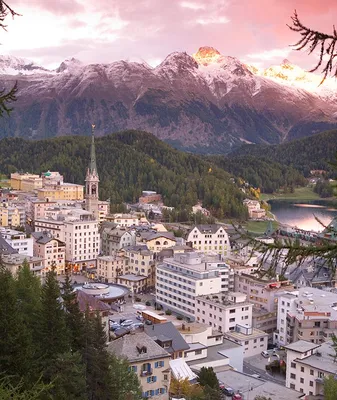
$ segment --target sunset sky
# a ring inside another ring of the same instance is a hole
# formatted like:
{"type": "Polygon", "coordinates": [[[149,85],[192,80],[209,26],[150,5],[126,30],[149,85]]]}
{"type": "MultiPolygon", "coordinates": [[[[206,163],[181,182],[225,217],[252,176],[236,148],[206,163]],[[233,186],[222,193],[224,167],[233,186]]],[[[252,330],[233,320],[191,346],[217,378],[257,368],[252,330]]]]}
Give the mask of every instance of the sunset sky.
{"type": "Polygon", "coordinates": [[[217,48],[222,54],[234,56],[245,62],[263,66],[268,66],[279,63],[285,58],[305,68],[311,68],[315,63],[315,59],[303,53],[293,51],[289,45],[297,41],[298,35],[286,28],[295,7],[303,23],[316,29],[331,33],[333,24],[337,22],[337,0],[331,0],[28,0],[8,0],[9,4],[21,15],[13,21],[8,17],[8,33],[1,32],[2,54],[9,54],[32,59],[38,63],[48,67],[55,67],[66,58],[75,57],[86,63],[110,62],[121,59],[136,61],[145,61],[155,66],[173,51],[185,51],[190,54],[196,52],[199,47],[207,45],[217,48]]]}

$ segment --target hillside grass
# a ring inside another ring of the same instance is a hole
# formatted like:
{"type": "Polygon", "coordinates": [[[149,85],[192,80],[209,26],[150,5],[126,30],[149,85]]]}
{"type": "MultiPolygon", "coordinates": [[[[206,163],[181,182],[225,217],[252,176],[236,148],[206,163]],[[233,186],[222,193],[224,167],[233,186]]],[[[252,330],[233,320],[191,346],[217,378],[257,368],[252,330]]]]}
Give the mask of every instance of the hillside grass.
{"type": "MultiPolygon", "coordinates": [[[[248,221],[246,225],[245,223],[245,229],[250,232],[256,234],[263,234],[266,230],[269,223],[269,221],[248,221]]],[[[272,221],[272,225],[274,230],[278,229],[278,225],[279,225],[277,221],[272,221]]]]}
{"type": "Polygon", "coordinates": [[[303,187],[295,188],[295,189],[294,193],[285,193],[279,192],[271,194],[261,194],[260,198],[265,201],[274,200],[300,200],[304,201],[317,200],[321,199],[319,195],[313,191],[312,187],[305,186],[307,187],[303,187]]]}

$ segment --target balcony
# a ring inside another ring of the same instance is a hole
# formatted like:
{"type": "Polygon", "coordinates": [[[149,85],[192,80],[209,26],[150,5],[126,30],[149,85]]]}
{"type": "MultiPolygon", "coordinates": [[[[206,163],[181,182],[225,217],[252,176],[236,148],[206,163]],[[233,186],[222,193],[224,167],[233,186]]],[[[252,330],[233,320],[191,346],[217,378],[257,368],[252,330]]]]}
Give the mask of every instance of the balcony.
{"type": "Polygon", "coordinates": [[[140,377],[141,375],[141,377],[150,376],[153,374],[153,370],[151,369],[147,369],[149,370],[145,370],[141,371],[140,377]]]}
{"type": "Polygon", "coordinates": [[[320,377],[316,377],[318,378],[315,378],[315,382],[319,384],[324,384],[324,378],[320,377]]]}

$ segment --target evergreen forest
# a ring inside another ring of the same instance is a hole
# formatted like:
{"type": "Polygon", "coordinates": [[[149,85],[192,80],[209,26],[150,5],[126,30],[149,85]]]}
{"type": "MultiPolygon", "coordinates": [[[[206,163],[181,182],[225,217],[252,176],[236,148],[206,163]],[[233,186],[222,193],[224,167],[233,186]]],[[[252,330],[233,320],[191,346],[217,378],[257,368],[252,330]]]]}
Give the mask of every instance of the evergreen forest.
{"type": "MultiPolygon", "coordinates": [[[[165,206],[175,207],[177,211],[188,211],[200,200],[205,208],[209,209],[215,218],[234,218],[243,220],[247,218],[247,211],[242,202],[246,196],[240,189],[237,179],[232,179],[233,175],[243,179],[255,187],[259,187],[266,192],[271,192],[285,185],[301,185],[305,183],[302,175],[293,168],[254,157],[246,157],[230,158],[221,156],[207,157],[182,152],[175,149],[146,132],[134,131],[125,131],[96,139],[97,166],[100,178],[100,198],[104,200],[110,199],[112,208],[125,202],[137,202],[142,190],[154,190],[162,194],[165,206]]],[[[31,141],[18,138],[5,138],[0,141],[0,172],[8,175],[15,171],[39,173],[49,170],[59,171],[68,182],[83,184],[89,160],[90,146],[90,137],[68,136],[36,141],[31,141]]]]}
{"type": "Polygon", "coordinates": [[[31,273],[28,265],[23,265],[15,278],[6,268],[0,267],[0,395],[0,399],[31,400],[137,400],[142,398],[140,384],[138,378],[130,369],[127,361],[115,357],[106,350],[106,336],[99,316],[88,310],[84,314],[80,311],[69,277],[65,281],[61,289],[53,271],[47,273],[45,283],[41,286],[40,279],[31,273]]]}

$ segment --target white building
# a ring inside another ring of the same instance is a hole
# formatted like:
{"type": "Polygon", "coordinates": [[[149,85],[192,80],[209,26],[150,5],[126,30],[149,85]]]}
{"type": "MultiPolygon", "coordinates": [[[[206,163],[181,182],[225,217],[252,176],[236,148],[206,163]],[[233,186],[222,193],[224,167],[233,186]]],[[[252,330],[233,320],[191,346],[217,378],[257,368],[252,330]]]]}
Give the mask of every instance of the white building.
{"type": "Polygon", "coordinates": [[[220,256],[206,257],[203,254],[191,252],[189,253],[176,253],[173,258],[165,258],[162,263],[157,265],[156,286],[156,298],[158,303],[169,309],[180,314],[183,314],[192,319],[196,318],[195,317],[196,306],[195,301],[197,296],[207,295],[221,292],[225,293],[233,289],[233,274],[229,267],[222,261],[220,256]]]}
{"type": "Polygon", "coordinates": [[[243,346],[244,350],[244,358],[245,358],[260,354],[263,351],[267,351],[268,339],[268,334],[262,331],[252,327],[248,325],[239,324],[235,326],[235,330],[225,333],[225,337],[243,346]]]}
{"type": "Polygon", "coordinates": [[[324,392],[324,378],[331,376],[336,376],[336,364],[333,356],[334,350],[331,342],[327,342],[320,345],[303,340],[299,340],[286,346],[286,353],[287,357],[286,361],[287,365],[286,374],[286,387],[297,391],[306,395],[319,396],[317,395],[323,396],[324,392]]]}
{"type": "Polygon", "coordinates": [[[12,246],[14,250],[17,250],[19,254],[30,256],[33,256],[33,238],[29,237],[27,237],[27,234],[23,232],[10,229],[0,228],[0,234],[10,246],[12,246]]]}
{"type": "Polygon", "coordinates": [[[121,227],[125,227],[138,226],[139,224],[139,219],[137,215],[129,214],[114,214],[112,219],[111,220],[116,224],[121,227]]]}
{"type": "Polygon", "coordinates": [[[204,323],[221,332],[234,331],[237,324],[252,325],[252,312],[253,304],[246,301],[246,295],[240,293],[230,292],[227,294],[220,293],[198,297],[196,299],[196,308],[195,315],[196,321],[204,323]]]}
{"type": "Polygon", "coordinates": [[[62,241],[65,241],[65,237],[64,233],[65,233],[64,219],[41,218],[35,220],[35,231],[38,232],[42,232],[47,231],[51,233],[54,237],[62,241]]]}
{"type": "Polygon", "coordinates": [[[325,341],[329,341],[337,329],[337,294],[310,287],[302,287],[297,291],[283,294],[278,297],[278,314],[277,331],[274,335],[275,342],[283,345],[301,340],[305,340],[316,344],[320,344],[325,341]]]}
{"type": "Polygon", "coordinates": [[[103,226],[101,233],[101,249],[103,254],[108,256],[113,254],[123,248],[135,245],[136,239],[135,232],[129,231],[125,228],[107,226],[105,227],[103,226]]]}
{"type": "Polygon", "coordinates": [[[206,254],[209,253],[217,253],[223,255],[229,255],[230,251],[230,245],[228,235],[224,227],[220,225],[212,224],[214,225],[197,225],[191,229],[187,236],[187,242],[192,242],[193,248],[206,254]]]}

